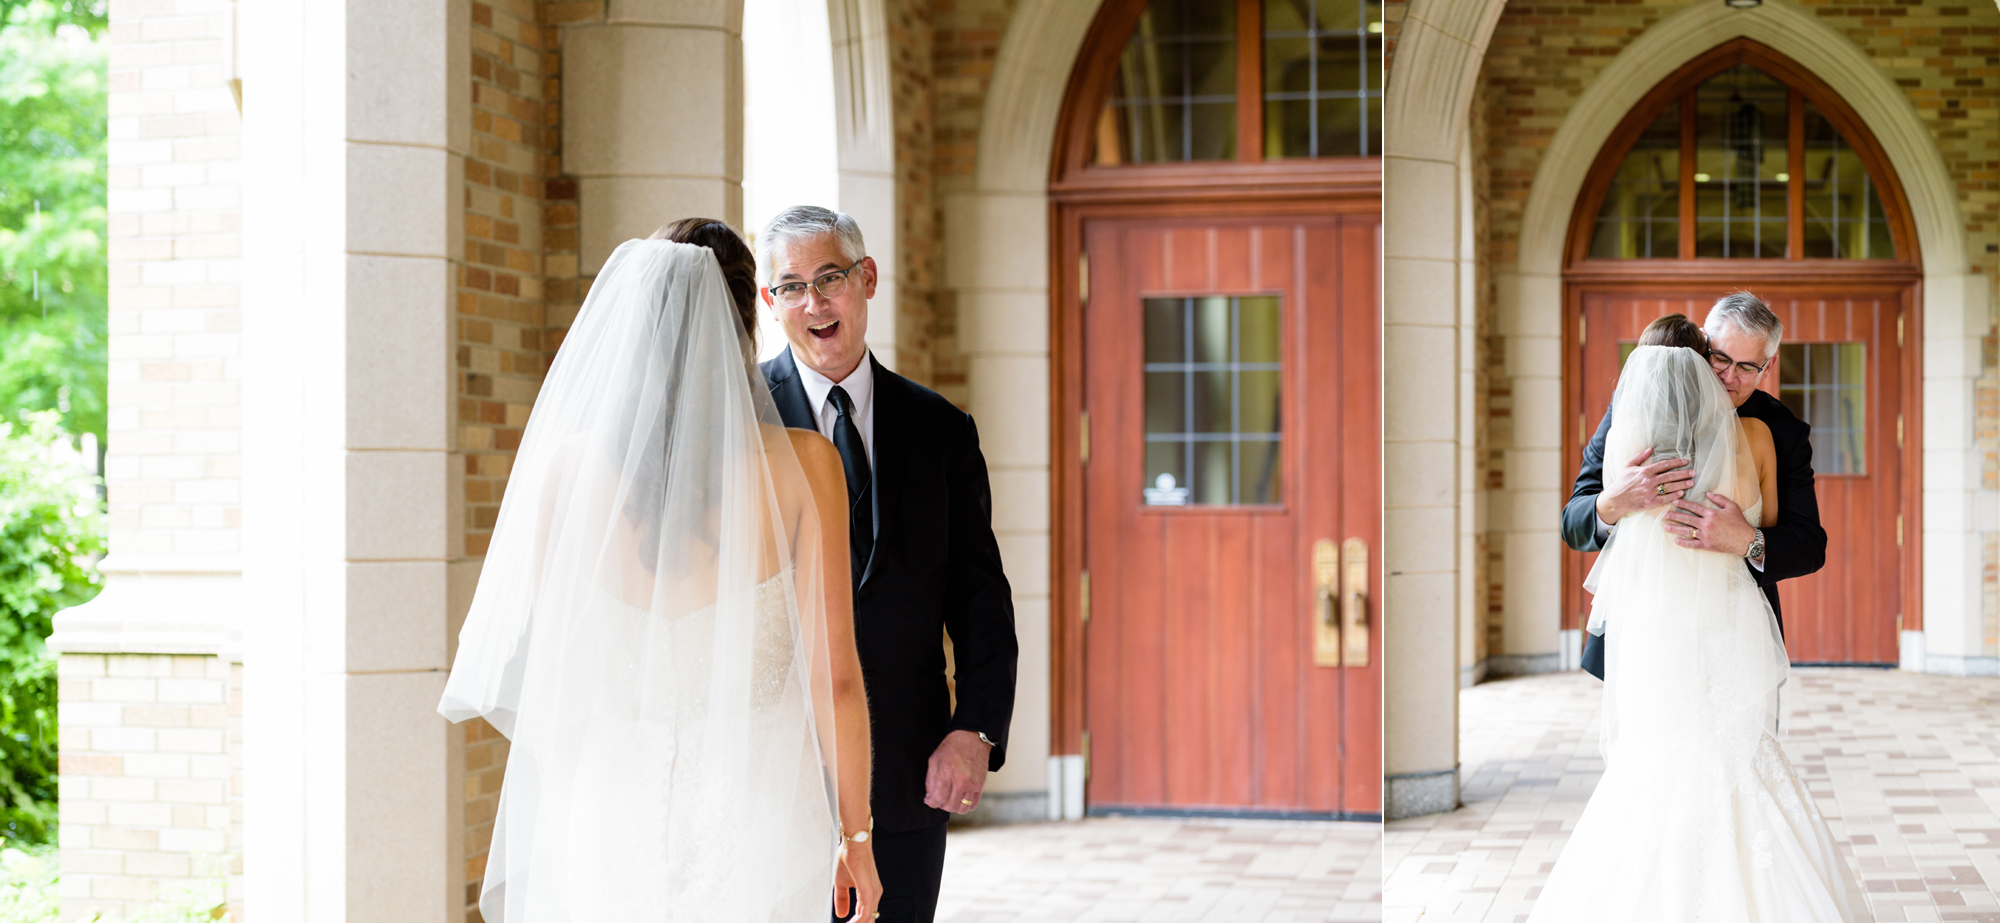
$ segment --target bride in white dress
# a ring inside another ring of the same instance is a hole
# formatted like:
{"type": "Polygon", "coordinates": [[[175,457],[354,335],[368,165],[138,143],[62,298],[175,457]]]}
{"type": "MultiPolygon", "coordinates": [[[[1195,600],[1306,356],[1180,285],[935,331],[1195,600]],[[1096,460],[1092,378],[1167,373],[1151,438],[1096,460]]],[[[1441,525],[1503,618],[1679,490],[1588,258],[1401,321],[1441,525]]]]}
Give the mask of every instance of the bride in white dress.
{"type": "Polygon", "coordinates": [[[439,711],[455,722],[482,715],[511,743],[479,901],[486,922],[726,920],[825,923],[830,909],[845,915],[852,887],[866,922],[880,893],[869,841],[869,727],[851,618],[844,479],[837,452],[818,432],[783,429],[754,359],[750,253],[725,225],[695,221],[673,225],[677,235],[715,248],[659,240],[627,241],[606,261],[551,367],[526,428],[439,711]]]}
{"type": "MultiPolygon", "coordinates": [[[[1625,517],[1585,584],[1595,595],[1589,629],[1607,638],[1601,746],[1607,768],[1528,918],[1531,923],[1574,921],[1762,923],[1852,921],[1850,876],[1821,815],[1780,748],[1777,736],[1789,666],[1772,609],[1739,557],[1679,546],[1658,524],[1663,507],[1625,517]]],[[[1615,393],[1605,458],[1629,458],[1651,446],[1654,458],[1688,458],[1696,477],[1687,497],[1726,494],[1756,523],[1764,508],[1756,461],[1726,391],[1701,355],[1682,347],[1640,346],[1629,356],[1615,393]]]]}

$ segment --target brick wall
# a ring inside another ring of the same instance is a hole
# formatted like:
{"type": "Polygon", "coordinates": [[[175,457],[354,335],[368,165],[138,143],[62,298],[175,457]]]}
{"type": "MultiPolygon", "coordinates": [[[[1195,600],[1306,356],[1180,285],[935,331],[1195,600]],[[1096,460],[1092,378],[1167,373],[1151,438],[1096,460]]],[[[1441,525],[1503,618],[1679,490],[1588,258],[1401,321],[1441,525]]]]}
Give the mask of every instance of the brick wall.
{"type": "MultiPolygon", "coordinates": [[[[940,210],[947,195],[974,189],[980,125],[998,51],[1015,7],[1014,0],[932,0],[931,9],[933,52],[933,198],[940,210]]],[[[969,405],[968,364],[958,340],[958,308],[954,291],[939,285],[934,294],[934,328],[932,332],[932,388],[961,407],[969,405]]],[[[933,222],[942,229],[941,211],[933,211],[933,222]]],[[[942,242],[936,258],[941,274],[942,242]]]]}
{"type": "MultiPolygon", "coordinates": [[[[2000,278],[2000,72],[2000,12],[1990,6],[1935,0],[1800,0],[1869,55],[1909,95],[1956,181],[1972,267],[1992,285],[2000,278]]],[[[1490,229],[1483,247],[1483,264],[1504,266],[1517,261],[1521,217],[1541,156],[1571,107],[1620,51],[1655,22],[1685,6],[1681,0],[1540,2],[1508,3],[1489,43],[1476,104],[1488,126],[1485,142],[1475,150],[1483,161],[1490,229]]],[[[1977,438],[1987,491],[2000,490],[2000,371],[1996,371],[1995,335],[1988,333],[1982,375],[1976,383],[1977,438]]],[[[1493,383],[1487,424],[1494,461],[1485,473],[1488,490],[1507,486],[1496,454],[1512,445],[1502,343],[1496,339],[1485,352],[1486,374],[1493,383]]],[[[1986,630],[1988,650],[2000,649],[2000,543],[1989,537],[1986,546],[1986,630]]],[[[1501,545],[1494,544],[1489,563],[1490,597],[1498,607],[1501,545]]],[[[1491,610],[1493,651],[1501,651],[1497,608],[1491,610]]]]}
{"type": "MultiPolygon", "coordinates": [[[[457,427],[465,466],[466,554],[483,558],[528,416],[554,350],[578,303],[575,184],[551,180],[559,171],[559,87],[557,23],[567,16],[599,13],[598,4],[554,4],[523,0],[471,2],[471,147],[465,167],[465,250],[457,290],[457,427]]],[[[481,719],[458,728],[465,736],[465,915],[474,921],[507,752],[507,741],[481,719]]]]}
{"type": "Polygon", "coordinates": [[[232,913],[241,915],[242,816],[241,666],[208,656],[66,654],[60,658],[61,888],[64,920],[122,919],[146,910],[155,901],[199,903],[206,908],[225,893],[232,913]]]}
{"type": "Polygon", "coordinates": [[[933,164],[934,158],[933,79],[935,63],[929,0],[885,0],[890,58],[891,99],[894,116],[897,213],[897,351],[898,373],[928,387],[936,380],[935,334],[937,323],[934,298],[942,256],[933,164]]]}
{"type": "Polygon", "coordinates": [[[229,89],[230,3],[154,0],[128,15],[123,9],[109,32],[108,208],[109,330],[107,476],[110,541],[120,554],[234,555],[240,551],[240,307],[239,115],[229,89]]]}

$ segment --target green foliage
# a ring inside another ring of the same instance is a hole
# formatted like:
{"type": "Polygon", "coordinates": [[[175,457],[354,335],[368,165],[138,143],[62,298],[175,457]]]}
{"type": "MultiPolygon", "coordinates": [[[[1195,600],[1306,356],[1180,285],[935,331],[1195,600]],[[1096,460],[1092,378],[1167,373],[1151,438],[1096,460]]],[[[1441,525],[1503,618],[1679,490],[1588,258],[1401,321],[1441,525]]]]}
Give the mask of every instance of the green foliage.
{"type": "Polygon", "coordinates": [[[13,419],[20,410],[58,410],[69,433],[105,435],[107,264],[106,235],[106,69],[103,2],[36,0],[0,0],[0,419],[13,419]]]}
{"type": "MultiPolygon", "coordinates": [[[[0,849],[0,923],[55,923],[60,919],[58,891],[59,865],[57,850],[53,845],[0,849]]],[[[226,881],[216,876],[205,880],[167,883],[159,899],[134,917],[126,917],[126,923],[207,923],[227,919],[226,881]]]]}
{"type": "Polygon", "coordinates": [[[59,864],[55,848],[51,844],[24,849],[8,848],[0,851],[0,923],[42,923],[59,919],[59,906],[57,887],[59,864]]]}
{"type": "Polygon", "coordinates": [[[44,646],[56,611],[88,601],[98,591],[100,578],[88,562],[105,548],[103,517],[92,479],[82,475],[80,464],[58,424],[58,414],[51,411],[23,415],[23,425],[0,423],[0,838],[31,843],[48,842],[56,826],[57,727],[55,661],[44,646]]]}

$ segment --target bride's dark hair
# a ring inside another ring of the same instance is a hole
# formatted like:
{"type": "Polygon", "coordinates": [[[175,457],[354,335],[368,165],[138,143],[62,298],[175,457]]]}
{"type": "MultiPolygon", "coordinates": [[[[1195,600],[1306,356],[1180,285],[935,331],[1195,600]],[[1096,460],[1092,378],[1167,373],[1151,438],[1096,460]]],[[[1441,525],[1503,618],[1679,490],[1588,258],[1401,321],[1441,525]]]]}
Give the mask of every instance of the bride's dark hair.
{"type": "Polygon", "coordinates": [[[1643,330],[1638,341],[1640,345],[1648,345],[1689,348],[1706,358],[1707,340],[1704,332],[1684,314],[1674,313],[1656,318],[1643,330]]]}
{"type": "Polygon", "coordinates": [[[706,218],[684,218],[658,229],[646,239],[661,239],[707,248],[713,253],[729,290],[745,334],[754,343],[757,331],[756,300],[757,291],[755,258],[740,234],[724,221],[706,218]]]}

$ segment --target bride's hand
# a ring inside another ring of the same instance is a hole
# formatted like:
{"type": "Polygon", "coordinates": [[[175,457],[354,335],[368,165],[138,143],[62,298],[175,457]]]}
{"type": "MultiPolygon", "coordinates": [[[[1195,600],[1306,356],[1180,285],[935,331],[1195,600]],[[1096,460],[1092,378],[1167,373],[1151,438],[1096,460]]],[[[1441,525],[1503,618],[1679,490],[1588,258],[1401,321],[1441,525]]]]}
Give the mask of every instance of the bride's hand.
{"type": "Polygon", "coordinates": [[[836,919],[845,919],[852,916],[854,923],[869,923],[878,915],[882,888],[872,851],[872,844],[847,842],[842,847],[836,869],[834,888],[834,915],[836,919]],[[854,903],[859,906],[850,906],[850,888],[855,896],[854,903]]]}

